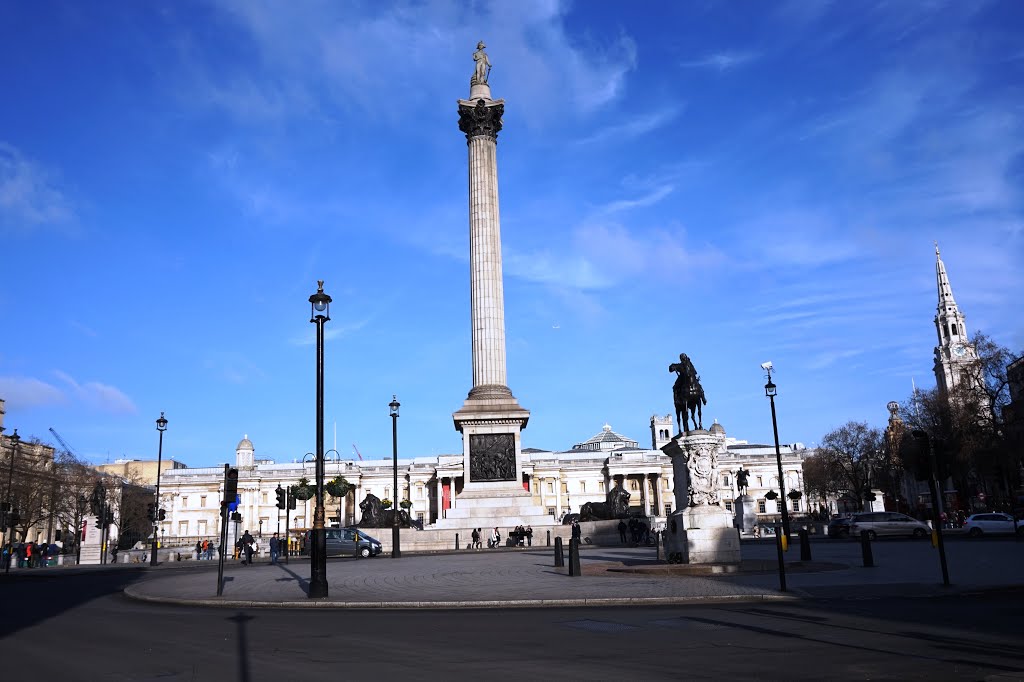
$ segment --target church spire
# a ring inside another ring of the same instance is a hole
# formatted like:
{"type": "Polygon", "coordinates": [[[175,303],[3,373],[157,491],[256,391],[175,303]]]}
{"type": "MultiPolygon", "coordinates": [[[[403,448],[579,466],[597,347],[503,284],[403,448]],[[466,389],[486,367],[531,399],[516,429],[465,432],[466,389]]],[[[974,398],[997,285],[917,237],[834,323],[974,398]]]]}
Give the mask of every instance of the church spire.
{"type": "Polygon", "coordinates": [[[956,305],[947,273],[943,262],[941,258],[939,247],[936,240],[935,244],[936,262],[936,271],[938,294],[938,314],[942,315],[944,308],[950,307],[956,310],[956,305]]]}
{"type": "Polygon", "coordinates": [[[934,369],[938,387],[946,393],[963,379],[965,367],[977,363],[977,355],[967,336],[965,319],[955,300],[946,270],[937,242],[935,243],[937,288],[938,300],[935,322],[938,339],[938,344],[935,348],[935,362],[934,369]]]}

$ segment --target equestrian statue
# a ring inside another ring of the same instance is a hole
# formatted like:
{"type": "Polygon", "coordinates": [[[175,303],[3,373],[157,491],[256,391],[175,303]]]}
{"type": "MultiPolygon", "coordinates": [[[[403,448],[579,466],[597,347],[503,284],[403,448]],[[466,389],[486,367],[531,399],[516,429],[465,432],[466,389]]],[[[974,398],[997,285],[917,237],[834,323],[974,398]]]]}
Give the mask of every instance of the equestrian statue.
{"type": "Polygon", "coordinates": [[[688,356],[684,352],[680,356],[680,362],[670,364],[668,371],[678,373],[673,386],[673,395],[678,429],[681,433],[690,431],[689,423],[692,419],[694,429],[703,429],[702,422],[702,406],[707,404],[704,392],[700,382],[700,378],[688,356]]]}

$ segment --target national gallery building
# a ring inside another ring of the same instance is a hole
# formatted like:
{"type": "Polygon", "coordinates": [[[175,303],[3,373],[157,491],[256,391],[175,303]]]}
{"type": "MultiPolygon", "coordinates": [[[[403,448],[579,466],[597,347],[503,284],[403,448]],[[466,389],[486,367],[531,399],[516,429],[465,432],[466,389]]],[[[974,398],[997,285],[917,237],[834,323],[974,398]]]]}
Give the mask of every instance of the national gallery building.
{"type": "MultiPolygon", "coordinates": [[[[630,508],[662,522],[674,508],[673,463],[659,448],[671,440],[675,424],[670,416],[653,416],[650,421],[651,448],[647,448],[605,426],[598,434],[560,453],[529,448],[523,449],[523,488],[532,492],[533,504],[545,508],[555,522],[587,502],[605,502],[607,490],[619,484],[630,493],[630,508]]],[[[199,537],[214,537],[218,534],[224,467],[176,468],[161,472],[161,507],[167,511],[161,526],[162,538],[176,543],[199,537]]],[[[301,477],[314,481],[314,461],[282,463],[256,457],[254,444],[246,437],[235,448],[242,527],[256,534],[285,530],[284,512],[277,509],[275,488],[295,486],[301,477]]],[[[399,499],[411,501],[410,515],[428,528],[458,506],[464,479],[463,454],[398,459],[399,499]]],[[[715,422],[708,431],[719,439],[719,488],[724,507],[731,512],[737,493],[735,472],[742,467],[749,471],[747,492],[756,502],[759,519],[778,520],[780,500],[765,497],[771,490],[778,492],[778,471],[774,445],[757,445],[727,437],[723,426],[715,422]]],[[[393,466],[391,459],[358,461],[336,458],[325,463],[325,482],[342,475],[355,489],[344,500],[325,494],[328,525],[355,525],[361,516],[358,506],[369,492],[382,499],[392,499],[393,466]]],[[[787,491],[803,491],[802,461],[814,452],[798,444],[780,446],[787,491]]],[[[306,529],[312,524],[315,500],[297,501],[297,508],[289,511],[289,529],[306,529]]],[[[786,499],[792,512],[804,512],[805,498],[786,499]]]]}

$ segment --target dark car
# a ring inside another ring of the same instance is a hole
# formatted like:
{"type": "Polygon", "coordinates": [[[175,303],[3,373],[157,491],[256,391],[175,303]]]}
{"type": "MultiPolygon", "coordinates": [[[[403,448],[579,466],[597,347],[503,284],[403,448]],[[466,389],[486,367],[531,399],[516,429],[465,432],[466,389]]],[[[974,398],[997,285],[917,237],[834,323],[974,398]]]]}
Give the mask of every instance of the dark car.
{"type": "MultiPolygon", "coordinates": [[[[327,556],[360,556],[364,558],[374,557],[381,553],[382,549],[381,543],[358,528],[349,527],[345,528],[325,528],[327,556]]],[[[311,546],[310,531],[306,531],[304,554],[308,552],[311,546]]]]}
{"type": "Polygon", "coordinates": [[[831,519],[827,527],[827,536],[831,538],[845,538],[849,536],[850,530],[851,516],[838,516],[831,519]]]}

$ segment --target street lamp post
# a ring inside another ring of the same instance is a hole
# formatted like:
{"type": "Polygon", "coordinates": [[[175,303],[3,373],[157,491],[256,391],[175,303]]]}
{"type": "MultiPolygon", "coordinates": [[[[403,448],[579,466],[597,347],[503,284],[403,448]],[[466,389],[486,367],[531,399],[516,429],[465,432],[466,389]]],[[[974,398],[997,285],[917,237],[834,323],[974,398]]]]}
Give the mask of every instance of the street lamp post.
{"type": "Polygon", "coordinates": [[[311,317],[310,322],[316,324],[317,331],[316,374],[316,504],[311,532],[311,574],[308,594],[309,598],[326,598],[328,594],[328,586],[326,574],[326,542],[324,492],[324,407],[323,403],[324,387],[324,325],[329,319],[329,304],[333,299],[323,291],[323,280],[318,280],[318,291],[309,297],[311,308],[311,317]]]}
{"type": "Polygon", "coordinates": [[[401,552],[400,547],[399,508],[398,468],[397,457],[398,453],[397,446],[397,420],[399,416],[399,410],[400,404],[397,400],[397,396],[393,395],[393,399],[389,405],[393,428],[393,472],[394,478],[392,514],[393,519],[392,528],[392,558],[401,558],[401,552]]]}
{"type": "Polygon", "coordinates": [[[762,366],[767,372],[768,381],[765,386],[766,396],[770,398],[775,448],[778,470],[780,491],[779,496],[784,537],[788,538],[790,531],[790,526],[786,500],[785,484],[782,464],[777,425],[777,420],[774,399],[777,393],[777,386],[772,382],[771,375],[773,368],[770,362],[766,362],[762,366]]]}
{"type": "Polygon", "coordinates": [[[9,442],[11,449],[6,496],[6,523],[9,528],[9,552],[5,567],[5,573],[9,573],[10,566],[14,555],[13,543],[14,539],[13,508],[13,499],[12,494],[14,462],[16,454],[17,448],[20,442],[20,437],[15,429],[13,434],[9,438],[9,442]]]}
{"type": "Polygon", "coordinates": [[[158,534],[158,525],[160,509],[160,485],[162,454],[162,438],[168,422],[164,416],[164,412],[161,410],[161,415],[156,421],[156,427],[159,433],[158,460],[154,511],[153,526],[153,534],[150,561],[150,566],[157,566],[158,534]]]}

